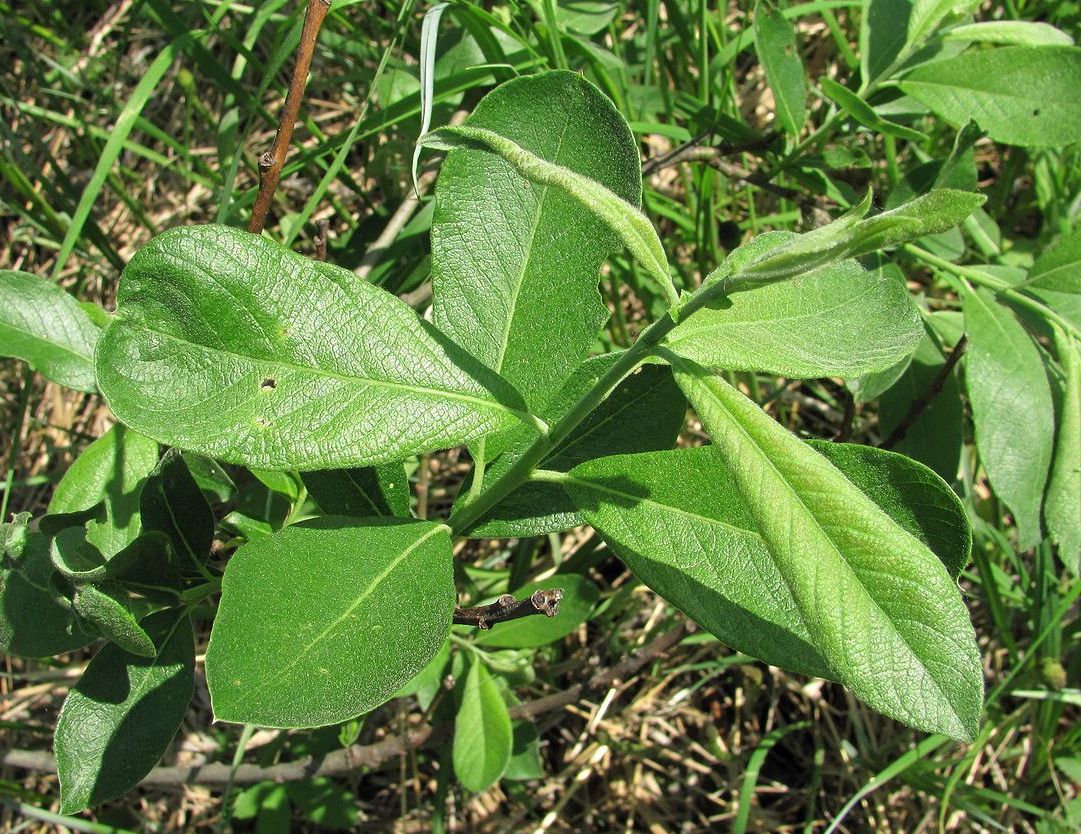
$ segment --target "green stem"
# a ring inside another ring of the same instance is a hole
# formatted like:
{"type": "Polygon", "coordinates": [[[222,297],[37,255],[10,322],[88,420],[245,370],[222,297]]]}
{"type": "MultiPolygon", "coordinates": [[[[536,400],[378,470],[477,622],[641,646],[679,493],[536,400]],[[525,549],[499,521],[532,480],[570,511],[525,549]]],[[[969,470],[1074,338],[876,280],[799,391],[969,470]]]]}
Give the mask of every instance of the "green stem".
{"type": "Polygon", "coordinates": [[[1047,320],[1052,321],[1076,337],[1081,338],[1081,329],[1044,304],[1039,300],[1028,295],[1007,282],[972,268],[954,264],[912,244],[904,244],[903,250],[923,262],[944,271],[965,279],[973,284],[987,288],[1036,313],[1047,320]]]}
{"type": "Polygon", "coordinates": [[[625,352],[588,392],[581,397],[564,417],[555,424],[547,434],[542,434],[529,446],[508,471],[477,495],[468,497],[464,505],[450,516],[448,523],[456,536],[467,530],[503,498],[527,480],[551,450],[555,447],[610,394],[612,390],[646,358],[677,322],[667,313],[644,330],[635,344],[625,352]]]}

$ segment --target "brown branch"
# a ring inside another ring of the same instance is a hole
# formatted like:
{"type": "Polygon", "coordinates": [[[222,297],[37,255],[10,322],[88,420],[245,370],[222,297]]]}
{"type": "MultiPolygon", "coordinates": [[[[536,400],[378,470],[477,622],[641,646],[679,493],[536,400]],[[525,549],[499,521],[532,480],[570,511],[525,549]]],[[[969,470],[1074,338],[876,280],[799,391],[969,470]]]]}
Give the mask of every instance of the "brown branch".
{"type": "Polygon", "coordinates": [[[907,413],[901,421],[894,429],[886,440],[879,444],[879,448],[890,449],[903,439],[908,431],[914,423],[930,405],[934,399],[941,391],[957,363],[965,351],[967,344],[967,335],[962,335],[931,384],[917,399],[913,401],[907,413]]]}
{"type": "Polygon", "coordinates": [[[280,117],[274,142],[271,151],[262,154],[259,159],[260,183],[259,190],[247,231],[258,234],[263,230],[269,210],[285,161],[302,100],[318,34],[331,5],[331,0],[308,0],[304,23],[291,82],[280,117]]]}
{"type": "Polygon", "coordinates": [[[536,590],[529,598],[519,601],[511,594],[503,594],[495,603],[471,608],[456,608],[453,617],[454,624],[472,626],[484,630],[490,629],[492,625],[534,615],[542,614],[550,618],[557,615],[560,601],[564,595],[562,589],[536,590]]]}
{"type": "MultiPolygon", "coordinates": [[[[451,736],[452,724],[445,723],[435,726],[423,726],[402,735],[392,736],[373,744],[352,746],[335,751],[320,759],[306,757],[297,761],[263,767],[250,764],[241,764],[232,778],[233,784],[250,784],[265,780],[284,782],[346,773],[362,767],[374,768],[411,750],[440,743],[451,736]]],[[[512,720],[528,719],[563,708],[593,693],[623,684],[643,667],[679,643],[691,631],[689,624],[681,624],[614,666],[593,676],[589,681],[574,685],[563,691],[512,707],[509,712],[512,720]]],[[[195,784],[212,785],[229,783],[232,767],[224,762],[199,765],[156,767],[141,781],[144,786],[195,784]]],[[[56,772],[54,756],[44,752],[21,750],[0,750],[0,765],[42,772],[56,772]]]]}

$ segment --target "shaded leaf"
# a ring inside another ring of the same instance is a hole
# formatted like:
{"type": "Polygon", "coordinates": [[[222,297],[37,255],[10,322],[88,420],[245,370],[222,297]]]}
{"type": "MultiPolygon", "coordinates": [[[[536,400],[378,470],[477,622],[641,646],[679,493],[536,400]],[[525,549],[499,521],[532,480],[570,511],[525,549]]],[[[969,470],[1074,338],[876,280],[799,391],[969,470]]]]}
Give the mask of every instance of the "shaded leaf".
{"type": "Polygon", "coordinates": [[[231,462],[271,469],[315,469],[378,463],[467,442],[526,418],[520,396],[395,297],[339,267],[306,259],[264,238],[222,226],[198,226],[167,231],[140,249],[125,268],[118,295],[118,316],[103,335],[97,356],[99,383],[107,402],[121,420],[168,444],[231,462]]]}
{"type": "Polygon", "coordinates": [[[803,65],[798,49],[796,33],[793,27],[777,8],[767,1],[759,0],[755,4],[753,25],[755,49],[774,97],[777,119],[787,133],[798,135],[807,119],[806,84],[803,65]]]}
{"type": "Polygon", "coordinates": [[[1055,445],[1054,460],[1048,485],[1044,509],[1044,514],[1050,536],[1057,546],[1060,559],[1075,576],[1081,572],[1081,352],[1078,342],[1056,327],[1055,344],[1059,360],[1064,372],[1063,390],[1055,445]]]}
{"type": "Polygon", "coordinates": [[[92,642],[97,635],[85,631],[72,612],[70,605],[61,604],[50,591],[49,584],[53,569],[50,559],[48,539],[44,535],[30,533],[23,547],[17,570],[0,565],[0,652],[23,657],[47,657],[75,650],[92,642]]]}
{"type": "Polygon", "coordinates": [[[145,483],[140,498],[140,511],[144,530],[164,533],[171,541],[178,558],[178,565],[186,574],[201,575],[213,541],[215,522],[214,517],[204,495],[190,472],[186,461],[177,449],[169,449],[145,483]]]}
{"type": "MultiPolygon", "coordinates": [[[[686,401],[667,366],[650,365],[641,368],[622,382],[611,395],[542,461],[541,468],[566,472],[583,460],[614,454],[672,448],[685,419],[686,401]]],[[[569,529],[584,523],[564,490],[557,484],[533,480],[524,484],[501,501],[468,532],[471,537],[524,537],[569,529]]],[[[563,415],[611,365],[616,355],[611,354],[585,362],[544,412],[545,419],[550,421],[563,415]]],[[[524,446],[517,446],[496,461],[485,475],[489,482],[497,479],[514,464],[524,446]]],[[[529,436],[515,434],[514,439],[529,436]]]]}
{"type": "Polygon", "coordinates": [[[500,779],[509,764],[513,747],[513,736],[509,714],[498,688],[484,664],[475,659],[471,664],[466,677],[456,718],[453,745],[453,765],[455,774],[462,785],[472,792],[484,791],[500,779]]]}
{"type": "Polygon", "coordinates": [[[96,655],[75,687],[69,692],[57,720],[55,750],[61,790],[61,813],[72,814],[117,797],[131,789],[153,768],[172,740],[187,710],[194,688],[194,646],[191,626],[187,616],[172,610],[150,615],[144,622],[156,648],[153,657],[137,657],[110,643],[96,655]]]}
{"type": "Polygon", "coordinates": [[[0,270],[0,356],[16,357],[29,363],[31,367],[50,380],[80,391],[93,392],[97,390],[93,361],[94,351],[100,332],[76,300],[56,284],[28,273],[9,270],[0,270]]]}
{"type": "Polygon", "coordinates": [[[207,678],[216,719],[272,727],[316,727],[348,720],[381,704],[426,665],[443,644],[449,631],[455,601],[449,531],[444,524],[380,519],[325,517],[290,526],[273,535],[245,544],[230,560],[223,578],[221,601],[207,653],[207,678]]]}
{"type": "Polygon", "coordinates": [[[116,425],[88,446],[68,469],[57,485],[48,507],[50,516],[73,514],[92,509],[101,504],[89,524],[87,540],[100,549],[106,557],[110,557],[131,543],[141,532],[139,505],[143,483],[158,463],[158,443],[121,425],[116,425]]]}
{"type": "MultiPolygon", "coordinates": [[[[951,373],[946,379],[939,393],[909,427],[892,449],[925,464],[948,482],[956,481],[962,446],[962,424],[964,413],[960,386],[955,373],[951,373]]],[[[884,441],[906,416],[915,400],[925,398],[937,378],[946,360],[929,335],[925,337],[915,352],[909,365],[896,383],[880,394],[879,411],[879,434],[884,441]]]]}
{"type": "Polygon", "coordinates": [[[373,467],[322,471],[301,473],[301,477],[311,496],[326,514],[361,517],[384,516],[410,518],[410,498],[409,483],[403,464],[391,463],[373,467]]]}
{"type": "Polygon", "coordinates": [[[1000,304],[991,292],[978,288],[964,297],[965,328],[970,341],[965,360],[965,378],[980,459],[993,489],[1011,511],[1017,524],[1019,547],[1027,549],[1041,541],[1041,507],[1051,459],[1054,434],[1054,411],[1050,388],[1038,349],[1011,310],[1000,304]]]}

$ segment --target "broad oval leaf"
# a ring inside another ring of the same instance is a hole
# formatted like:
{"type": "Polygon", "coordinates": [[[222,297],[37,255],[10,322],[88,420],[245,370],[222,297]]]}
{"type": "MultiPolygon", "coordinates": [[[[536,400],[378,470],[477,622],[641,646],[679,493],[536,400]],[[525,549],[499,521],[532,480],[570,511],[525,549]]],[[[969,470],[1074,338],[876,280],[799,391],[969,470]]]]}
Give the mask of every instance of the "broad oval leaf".
{"type": "Polygon", "coordinates": [[[243,546],[230,560],[223,578],[221,601],[207,652],[206,669],[216,719],[272,727],[318,727],[353,718],[385,702],[438,652],[450,630],[455,598],[449,530],[445,525],[419,521],[323,517],[294,525],[243,546]]]}
{"type": "MultiPolygon", "coordinates": [[[[854,377],[888,368],[912,353],[924,335],[920,315],[904,284],[885,270],[868,271],[853,260],[844,260],[787,281],[770,283],[728,295],[698,310],[679,323],[664,341],[671,350],[704,366],[771,373],[796,378],[831,376],[854,377]]],[[[756,257],[800,236],[791,233],[767,232],[740,249],[746,257],[756,257]]]]}
{"type": "Polygon", "coordinates": [[[828,664],[814,645],[781,574],[776,568],[739,494],[726,481],[718,453],[712,446],[642,454],[606,457],[584,463],[571,471],[564,485],[577,507],[639,579],[731,647],[788,670],[821,677],[833,677],[828,664]]]}
{"type": "Polygon", "coordinates": [[[978,727],[983,691],[982,669],[971,623],[957,586],[939,559],[917,538],[904,530],[819,454],[792,435],[721,378],[689,362],[676,359],[677,377],[734,477],[734,483],[793,598],[796,608],[815,645],[839,680],[873,708],[920,729],[971,740],[978,727]]]}
{"type": "Polygon", "coordinates": [[[32,368],[50,380],[80,391],[93,392],[97,390],[93,361],[94,351],[100,332],[74,298],[54,283],[28,273],[9,270],[0,270],[0,355],[15,357],[28,362],[32,368]]]}
{"type": "Polygon", "coordinates": [[[1023,550],[1035,546],[1041,539],[1041,507],[1051,459],[1054,436],[1054,408],[1049,384],[1038,349],[1011,310],[998,303],[991,291],[979,289],[966,295],[964,301],[965,327],[969,341],[965,362],[965,380],[970,402],[978,452],[992,488],[1010,509],[1017,525],[1019,545],[1023,550]]]}
{"type": "Polygon", "coordinates": [[[985,50],[970,50],[954,57],[921,65],[908,74],[900,84],[902,90],[928,106],[938,115],[958,128],[973,119],[996,141],[1019,146],[1056,146],[1076,141],[1081,134],[1081,98],[1076,94],[1081,85],[1081,48],[1070,46],[1012,46],[985,50]]]}
{"type": "Polygon", "coordinates": [[[798,135],[807,119],[806,88],[803,65],[798,49],[796,33],[790,22],[771,3],[760,0],[755,5],[753,26],[755,49],[774,97],[777,120],[788,134],[798,135]]]}
{"type": "Polygon", "coordinates": [[[469,668],[455,720],[455,729],[452,752],[453,768],[460,783],[470,791],[481,792],[493,785],[504,773],[510,761],[513,747],[513,732],[508,710],[496,684],[483,662],[475,659],[469,668]]]}
{"type": "Polygon", "coordinates": [[[65,700],[57,722],[54,745],[61,791],[61,813],[73,814],[121,795],[137,785],[162,756],[178,729],[190,703],[194,687],[194,641],[189,617],[174,610],[152,614],[143,621],[154,645],[153,657],[133,656],[112,643],[101,649],[65,700]]]}
{"type": "MultiPolygon", "coordinates": [[[[662,452],[608,457],[583,464],[573,470],[564,486],[588,519],[640,579],[729,645],[778,667],[825,677],[835,677],[814,645],[783,578],[766,547],[722,457],[711,446],[662,452]]],[[[900,455],[864,446],[814,441],[812,445],[903,528],[927,543],[955,577],[967,561],[972,539],[964,509],[949,487],[929,469],[900,455]]]]}
{"type": "MultiPolygon", "coordinates": [[[[574,199],[552,185],[531,183],[511,163],[486,150],[462,146],[446,156],[436,188],[432,233],[433,320],[446,334],[517,387],[533,411],[544,405],[587,354],[609,313],[598,292],[599,268],[604,259],[622,248],[622,243],[600,220],[583,211],[574,199]]],[[[628,125],[607,97],[577,73],[559,71],[518,78],[504,84],[483,99],[465,124],[491,131],[540,158],[598,182],[634,206],[640,205],[642,188],[639,154],[628,125]]]]}
{"type": "Polygon", "coordinates": [[[527,418],[518,393],[396,298],[339,267],[307,259],[263,238],[227,227],[211,225],[174,229],[154,238],[131,259],[121,278],[117,317],[101,339],[97,354],[98,382],[110,407],[123,422],[165,443],[235,463],[270,469],[317,469],[378,463],[467,442],[527,418]]]}

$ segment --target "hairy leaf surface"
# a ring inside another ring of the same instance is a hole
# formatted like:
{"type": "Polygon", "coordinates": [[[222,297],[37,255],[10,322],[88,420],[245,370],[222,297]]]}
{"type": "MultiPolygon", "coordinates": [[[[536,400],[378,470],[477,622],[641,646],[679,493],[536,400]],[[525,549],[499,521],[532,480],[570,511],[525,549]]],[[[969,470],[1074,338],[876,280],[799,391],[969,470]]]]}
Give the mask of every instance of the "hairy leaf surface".
{"type": "Polygon", "coordinates": [[[965,739],[975,735],[982,704],[982,672],[973,629],[956,585],[939,559],[920,540],[902,528],[823,457],[796,438],[718,376],[678,359],[677,377],[734,477],[735,483],[817,649],[842,682],[875,709],[919,728],[965,739]]]}
{"type": "Polygon", "coordinates": [[[122,421],[168,444],[232,462],[272,469],[319,469],[384,462],[470,441],[526,418],[520,395],[395,297],[330,264],[309,260],[265,239],[223,225],[173,229],[153,239],[132,258],[121,279],[117,318],[102,338],[97,355],[99,383],[110,406],[122,421]]]}
{"type": "MultiPolygon", "coordinates": [[[[508,161],[486,150],[464,147],[452,151],[445,159],[438,182],[432,234],[433,313],[435,324],[466,349],[517,387],[532,410],[544,405],[587,354],[608,314],[598,292],[599,268],[604,259],[622,248],[622,242],[600,220],[581,210],[575,200],[552,185],[530,182],[508,161]]],[[[489,130],[542,159],[599,182],[636,207],[641,201],[641,169],[636,145],[625,120],[601,92],[578,74],[559,71],[514,79],[485,97],[466,122],[469,127],[489,130]]]]}
{"type": "Polygon", "coordinates": [[[207,677],[216,719],[272,727],[316,727],[351,719],[383,703],[427,664],[443,644],[449,631],[455,600],[449,531],[443,524],[391,519],[357,519],[331,516],[307,521],[245,545],[231,558],[223,579],[221,602],[207,653],[207,677]]]}
{"type": "MultiPolygon", "coordinates": [[[[854,377],[888,368],[912,353],[922,337],[923,328],[918,311],[905,286],[886,271],[867,271],[852,259],[819,268],[792,280],[767,284],[731,294],[695,312],[675,328],[664,343],[674,351],[702,365],[737,370],[760,371],[797,378],[829,376],[854,377]]],[[[800,236],[784,232],[767,232],[739,249],[742,257],[755,258],[800,236]]]]}

